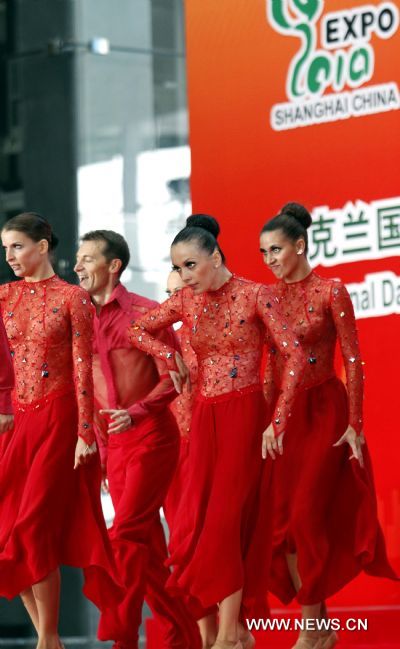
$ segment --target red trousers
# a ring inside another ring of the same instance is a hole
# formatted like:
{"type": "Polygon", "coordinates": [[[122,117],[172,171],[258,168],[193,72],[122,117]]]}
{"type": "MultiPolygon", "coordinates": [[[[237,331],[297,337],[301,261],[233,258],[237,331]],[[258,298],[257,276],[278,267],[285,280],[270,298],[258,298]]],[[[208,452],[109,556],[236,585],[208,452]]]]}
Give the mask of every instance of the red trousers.
{"type": "Polygon", "coordinates": [[[164,643],[162,649],[196,649],[201,646],[200,636],[195,622],[189,615],[182,601],[168,594],[164,585],[171,574],[164,564],[167,558],[166,544],[159,514],[176,466],[179,450],[179,433],[174,419],[169,410],[155,416],[149,417],[139,425],[121,434],[110,436],[107,469],[111,495],[115,510],[115,517],[110,536],[120,579],[127,588],[127,595],[117,607],[106,611],[101,616],[98,635],[99,639],[119,641],[130,649],[137,647],[143,600],[147,601],[160,626],[164,628],[164,643]]]}

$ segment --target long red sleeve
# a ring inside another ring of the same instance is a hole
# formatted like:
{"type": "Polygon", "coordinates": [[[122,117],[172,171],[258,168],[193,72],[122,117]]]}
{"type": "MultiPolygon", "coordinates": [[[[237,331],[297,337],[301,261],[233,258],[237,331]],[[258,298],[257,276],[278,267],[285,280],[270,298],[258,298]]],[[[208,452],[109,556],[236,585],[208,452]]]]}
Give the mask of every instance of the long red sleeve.
{"type": "Polygon", "coordinates": [[[11,392],[14,386],[14,375],[11,357],[3,322],[0,317],[0,399],[0,414],[12,414],[11,392]]]}

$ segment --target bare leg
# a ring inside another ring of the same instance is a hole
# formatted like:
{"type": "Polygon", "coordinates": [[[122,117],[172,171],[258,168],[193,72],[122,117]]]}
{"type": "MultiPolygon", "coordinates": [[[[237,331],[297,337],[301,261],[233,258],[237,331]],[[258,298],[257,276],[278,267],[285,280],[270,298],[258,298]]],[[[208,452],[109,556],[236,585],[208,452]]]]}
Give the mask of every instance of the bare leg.
{"type": "Polygon", "coordinates": [[[58,634],[58,626],[60,593],[60,573],[58,568],[54,571],[48,574],[44,580],[32,586],[32,590],[37,607],[39,624],[37,649],[58,649],[62,646],[58,634]]]}
{"type": "Polygon", "coordinates": [[[286,557],[287,562],[290,575],[294,586],[297,593],[300,589],[302,584],[300,576],[298,572],[297,559],[297,552],[292,554],[287,554],[286,557]]]}
{"type": "Polygon", "coordinates": [[[39,619],[38,612],[35,599],[32,591],[32,587],[29,588],[22,592],[20,594],[21,599],[28,613],[34,627],[38,635],[39,633],[39,619]]]}
{"type": "MultiPolygon", "coordinates": [[[[217,640],[220,646],[233,647],[239,642],[239,619],[242,597],[242,590],[239,590],[225,598],[219,605],[219,626],[217,640]]],[[[242,647],[241,642],[238,646],[242,647]]]]}
{"type": "Polygon", "coordinates": [[[215,613],[205,617],[198,620],[198,622],[202,643],[203,649],[210,647],[214,644],[217,636],[217,621],[215,613]]]}
{"type": "MultiPolygon", "coordinates": [[[[294,586],[297,592],[301,588],[302,582],[298,571],[297,560],[297,553],[287,554],[286,556],[289,572],[294,586]]],[[[320,636],[318,632],[308,632],[303,630],[300,634],[297,642],[295,646],[297,645],[302,648],[307,646],[310,647],[316,646],[319,640],[320,636]]],[[[320,619],[322,616],[322,604],[320,602],[312,605],[302,606],[302,620],[313,619],[320,619]]]]}
{"type": "Polygon", "coordinates": [[[320,619],[321,617],[321,602],[311,605],[302,606],[302,618],[305,619],[320,619]]]}
{"type": "Polygon", "coordinates": [[[239,638],[243,646],[243,649],[253,649],[255,645],[255,638],[250,632],[247,627],[247,624],[243,624],[239,621],[239,638]]]}

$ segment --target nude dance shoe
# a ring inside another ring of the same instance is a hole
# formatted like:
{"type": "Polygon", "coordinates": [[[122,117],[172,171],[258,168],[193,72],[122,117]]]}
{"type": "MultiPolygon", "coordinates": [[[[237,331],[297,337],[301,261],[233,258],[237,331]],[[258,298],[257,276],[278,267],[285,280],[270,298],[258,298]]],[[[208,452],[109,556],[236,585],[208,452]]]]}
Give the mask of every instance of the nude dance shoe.
{"type": "Polygon", "coordinates": [[[317,649],[318,644],[321,639],[320,633],[316,632],[310,632],[304,631],[306,632],[301,632],[295,644],[291,649],[317,649]]]}
{"type": "Polygon", "coordinates": [[[240,637],[240,642],[242,643],[243,649],[254,649],[256,642],[256,641],[253,635],[247,630],[244,635],[240,637]]]}
{"type": "Polygon", "coordinates": [[[221,641],[217,640],[211,648],[212,649],[244,649],[244,646],[240,640],[235,643],[236,642],[229,642],[221,641]]]}
{"type": "Polygon", "coordinates": [[[319,633],[319,640],[314,649],[330,649],[334,647],[338,643],[339,639],[338,634],[334,631],[323,631],[319,633]]]}

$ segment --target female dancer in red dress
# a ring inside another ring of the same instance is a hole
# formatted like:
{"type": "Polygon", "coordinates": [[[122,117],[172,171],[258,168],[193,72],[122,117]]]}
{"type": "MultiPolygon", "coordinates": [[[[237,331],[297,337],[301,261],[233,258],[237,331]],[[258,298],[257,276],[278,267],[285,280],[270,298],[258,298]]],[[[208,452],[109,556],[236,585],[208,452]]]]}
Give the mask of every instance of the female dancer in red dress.
{"type": "MultiPolygon", "coordinates": [[[[279,215],[267,222],[261,233],[260,246],[265,262],[279,280],[276,291],[287,325],[294,331],[304,350],[307,360],[302,391],[297,395],[291,419],[285,431],[283,456],[278,459],[274,467],[275,495],[274,533],[271,590],[286,604],[296,595],[304,618],[322,618],[326,614],[324,600],[339,590],[362,570],[377,576],[395,577],[386,557],[384,541],[377,519],[375,494],[370,463],[362,434],[363,371],[352,304],[345,286],[337,281],[322,278],[312,271],[307,259],[307,229],[311,223],[311,216],[303,206],[292,203],[283,207],[279,215]],[[347,392],[341,380],[335,376],[334,359],[336,340],[340,343],[347,379],[347,392]]],[[[268,403],[273,407],[279,392],[284,360],[275,343],[271,342],[265,394],[268,403]]],[[[322,648],[327,649],[337,642],[336,634],[328,630],[321,633],[302,632],[296,644],[296,649],[322,648]]]]}
{"type": "Polygon", "coordinates": [[[15,428],[0,462],[0,595],[10,599],[20,594],[38,634],[37,649],[59,649],[61,645],[58,634],[59,590],[60,584],[59,565],[64,564],[84,568],[85,578],[84,593],[101,608],[115,601],[120,589],[113,580],[113,561],[100,504],[100,467],[93,457],[96,452],[92,425],[93,397],[91,358],[92,318],[90,301],[83,289],[67,284],[54,274],[49,255],[57,242],[45,218],[33,213],[24,213],[8,220],[1,233],[7,261],[20,281],[0,286],[0,301],[14,366],[16,383],[14,392],[15,428]]]}
{"type": "Polygon", "coordinates": [[[175,237],[171,249],[173,267],[181,276],[186,287],[135,323],[131,330],[132,344],[164,359],[178,390],[185,370],[174,350],[155,339],[151,333],[182,320],[189,333],[189,341],[197,356],[198,378],[191,426],[189,460],[189,480],[181,501],[171,539],[171,565],[175,566],[169,585],[190,596],[202,610],[211,608],[211,626],[207,629],[207,619],[201,622],[204,647],[243,649],[253,645],[252,637],[239,629],[240,608],[265,615],[265,595],[268,564],[269,490],[261,494],[263,471],[260,445],[267,420],[259,376],[261,355],[266,328],[286,359],[282,389],[274,414],[274,420],[265,433],[269,445],[276,448],[286,426],[303,366],[303,355],[288,331],[283,329],[276,302],[267,287],[232,275],[224,263],[224,257],[216,240],[220,228],[212,217],[197,215],[188,218],[187,226],[175,237]],[[214,608],[219,603],[219,626],[217,638],[213,634],[214,608]]]}

